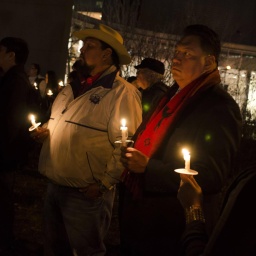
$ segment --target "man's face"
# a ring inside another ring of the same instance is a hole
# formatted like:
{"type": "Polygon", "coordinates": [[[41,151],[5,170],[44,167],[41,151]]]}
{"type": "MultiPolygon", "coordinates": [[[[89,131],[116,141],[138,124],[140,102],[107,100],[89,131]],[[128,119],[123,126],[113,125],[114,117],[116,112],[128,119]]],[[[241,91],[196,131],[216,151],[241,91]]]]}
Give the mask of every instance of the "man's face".
{"type": "Polygon", "coordinates": [[[185,87],[187,85],[194,80],[200,76],[205,72],[206,60],[208,56],[202,49],[200,45],[200,39],[196,36],[188,36],[183,38],[176,46],[175,52],[172,60],[172,64],[171,71],[174,79],[181,88],[185,87]]]}
{"type": "Polygon", "coordinates": [[[38,75],[38,71],[34,65],[31,65],[28,71],[28,76],[33,77],[37,76],[38,75]]]}
{"type": "Polygon", "coordinates": [[[102,65],[103,63],[105,49],[104,51],[102,48],[101,42],[97,39],[91,38],[85,38],[83,46],[80,51],[81,53],[80,57],[89,68],[94,69],[94,68],[102,65]]]}
{"type": "Polygon", "coordinates": [[[138,86],[140,88],[144,90],[148,88],[149,86],[149,84],[146,78],[147,77],[149,72],[151,72],[146,68],[142,68],[140,69],[137,70],[136,78],[137,76],[136,83],[138,86]]]}

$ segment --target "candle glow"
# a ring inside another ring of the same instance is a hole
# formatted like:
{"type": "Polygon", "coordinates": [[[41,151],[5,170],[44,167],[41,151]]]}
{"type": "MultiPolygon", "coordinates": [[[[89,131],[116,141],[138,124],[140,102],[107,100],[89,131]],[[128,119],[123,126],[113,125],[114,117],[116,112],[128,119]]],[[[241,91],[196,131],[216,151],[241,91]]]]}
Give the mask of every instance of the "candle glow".
{"type": "Polygon", "coordinates": [[[182,149],[183,156],[185,161],[185,169],[189,171],[190,169],[190,152],[186,149],[182,149]]]}
{"type": "Polygon", "coordinates": [[[47,95],[49,96],[53,95],[52,90],[48,90],[47,95]]]}
{"type": "Polygon", "coordinates": [[[32,113],[30,116],[30,120],[32,125],[29,129],[29,131],[37,130],[37,128],[41,123],[42,122],[36,123],[35,117],[32,113]]]}
{"type": "Polygon", "coordinates": [[[30,120],[31,120],[31,124],[35,127],[36,126],[35,117],[34,115],[31,115],[30,120]]]}
{"type": "Polygon", "coordinates": [[[58,84],[62,87],[64,86],[63,80],[62,82],[61,80],[58,84]]]}
{"type": "Polygon", "coordinates": [[[121,123],[122,126],[120,127],[122,138],[121,140],[123,145],[126,146],[126,141],[128,137],[128,128],[126,126],[126,121],[127,120],[123,119],[122,118],[121,123]]]}

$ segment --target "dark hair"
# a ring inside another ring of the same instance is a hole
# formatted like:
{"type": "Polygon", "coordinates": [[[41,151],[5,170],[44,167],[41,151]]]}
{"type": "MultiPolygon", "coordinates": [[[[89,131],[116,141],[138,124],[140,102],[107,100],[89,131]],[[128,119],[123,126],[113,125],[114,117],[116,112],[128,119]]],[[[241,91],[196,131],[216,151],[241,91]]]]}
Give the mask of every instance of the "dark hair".
{"type": "Polygon", "coordinates": [[[81,59],[77,59],[79,60],[76,60],[72,66],[72,70],[75,71],[77,71],[78,76],[79,74],[80,79],[82,79],[87,78],[90,74],[89,75],[89,70],[86,64],[84,64],[84,63],[81,59]]]}
{"type": "Polygon", "coordinates": [[[219,57],[221,49],[220,42],[220,40],[218,34],[208,27],[204,25],[199,24],[195,24],[186,27],[183,32],[183,37],[192,35],[194,36],[198,36],[200,39],[200,43],[202,48],[205,53],[215,56],[216,62],[218,62],[219,57]]]}
{"type": "Polygon", "coordinates": [[[131,83],[137,79],[137,77],[135,76],[131,76],[126,79],[129,83],[131,83]]]}
{"type": "Polygon", "coordinates": [[[113,63],[117,68],[119,71],[120,67],[120,63],[119,58],[117,54],[113,48],[111,46],[104,42],[100,40],[99,40],[101,43],[101,47],[103,50],[109,48],[112,50],[112,56],[111,54],[113,63]]]}
{"type": "Polygon", "coordinates": [[[41,71],[40,65],[36,63],[32,63],[32,67],[33,65],[34,67],[37,71],[37,75],[39,75],[41,71]]]}
{"type": "Polygon", "coordinates": [[[48,79],[47,88],[54,90],[52,91],[57,91],[58,89],[58,82],[57,77],[55,72],[51,70],[50,70],[45,73],[48,75],[48,79]]]}
{"type": "Polygon", "coordinates": [[[23,39],[14,37],[5,37],[0,41],[0,45],[1,45],[7,48],[7,52],[14,52],[15,54],[15,63],[18,65],[25,65],[26,62],[29,54],[29,51],[27,43],[23,39]]]}

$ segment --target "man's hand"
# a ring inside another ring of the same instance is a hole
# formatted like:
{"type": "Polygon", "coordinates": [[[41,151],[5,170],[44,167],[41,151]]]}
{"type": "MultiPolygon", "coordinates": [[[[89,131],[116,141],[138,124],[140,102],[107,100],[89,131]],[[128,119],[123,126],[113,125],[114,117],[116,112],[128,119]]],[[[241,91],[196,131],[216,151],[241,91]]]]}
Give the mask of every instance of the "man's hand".
{"type": "Polygon", "coordinates": [[[121,147],[121,156],[120,160],[122,163],[124,167],[128,168],[131,172],[138,173],[144,173],[146,169],[149,159],[146,155],[134,148],[128,147],[121,147]]]}
{"type": "Polygon", "coordinates": [[[201,188],[192,175],[182,174],[180,174],[181,179],[180,186],[179,191],[178,189],[178,194],[177,196],[184,209],[188,208],[193,205],[194,206],[202,207],[202,192],[201,188]]]}
{"type": "Polygon", "coordinates": [[[90,184],[88,187],[79,189],[80,192],[84,193],[84,194],[86,198],[91,200],[95,200],[103,196],[102,191],[101,193],[100,188],[99,184],[95,183],[94,184],[90,184]]]}
{"type": "Polygon", "coordinates": [[[47,128],[39,127],[37,128],[33,131],[32,131],[30,135],[35,141],[39,143],[43,143],[45,139],[49,136],[49,130],[47,128]]]}

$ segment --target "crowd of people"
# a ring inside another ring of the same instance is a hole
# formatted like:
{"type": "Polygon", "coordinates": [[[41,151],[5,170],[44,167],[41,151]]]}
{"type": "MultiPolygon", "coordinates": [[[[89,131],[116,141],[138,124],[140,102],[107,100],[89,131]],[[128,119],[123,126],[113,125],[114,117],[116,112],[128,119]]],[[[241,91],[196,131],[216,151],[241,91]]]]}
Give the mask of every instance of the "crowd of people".
{"type": "Polygon", "coordinates": [[[120,256],[183,255],[256,255],[256,224],[254,220],[255,210],[244,202],[252,196],[256,180],[254,165],[234,178],[234,170],[242,135],[242,119],[238,105],[222,86],[218,69],[218,61],[221,49],[219,36],[206,25],[191,25],[185,28],[172,57],[171,72],[175,82],[168,86],[164,83],[165,65],[159,60],[147,56],[135,68],[137,72],[136,76],[125,79],[120,74],[121,66],[131,63],[131,57],[123,43],[123,39],[119,32],[101,23],[96,28],[76,31],[73,36],[83,41],[80,57],[73,66],[66,86],[60,91],[55,71],[48,70],[43,78],[40,74],[40,66],[33,62],[26,74],[25,66],[29,52],[27,44],[22,38],[6,37],[0,41],[0,66],[3,72],[0,82],[2,93],[0,116],[3,124],[1,128],[0,179],[0,202],[2,207],[0,215],[0,255],[15,255],[13,228],[13,202],[14,170],[25,162],[30,143],[38,143],[40,150],[38,170],[48,181],[44,205],[44,255],[95,255],[99,256],[107,254],[104,240],[110,225],[117,184],[119,189],[120,256]],[[199,175],[181,174],[174,171],[184,166],[182,151],[185,147],[191,154],[190,164],[185,170],[195,169],[199,175]],[[29,132],[29,121],[26,114],[32,111],[37,114],[43,124],[29,132]],[[241,216],[245,219],[250,216],[245,224],[237,225],[241,216]],[[131,139],[134,143],[132,147],[126,143],[131,139]]]}

